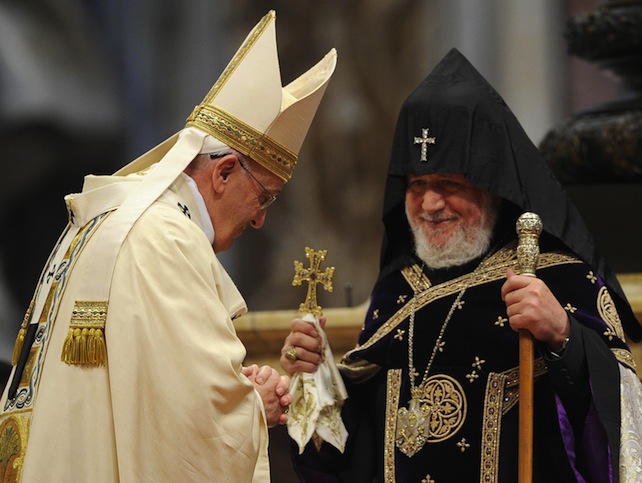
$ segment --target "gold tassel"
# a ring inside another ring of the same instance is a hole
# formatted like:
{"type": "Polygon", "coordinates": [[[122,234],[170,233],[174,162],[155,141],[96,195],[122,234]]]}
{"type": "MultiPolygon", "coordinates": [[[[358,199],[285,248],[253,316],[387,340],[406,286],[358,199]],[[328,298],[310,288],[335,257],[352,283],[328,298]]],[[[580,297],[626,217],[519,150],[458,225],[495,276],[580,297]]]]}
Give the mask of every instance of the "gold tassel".
{"type": "Polygon", "coordinates": [[[26,335],[28,325],[30,321],[31,316],[34,304],[34,299],[32,299],[28,308],[26,312],[20,329],[15,343],[12,358],[12,364],[13,366],[17,365],[19,357],[23,347],[26,335]]]}
{"type": "Polygon", "coordinates": [[[12,359],[12,364],[13,366],[17,365],[18,361],[24,342],[26,334],[26,328],[21,327],[18,334],[14,347],[12,359]]]}
{"type": "Polygon", "coordinates": [[[74,306],[69,330],[62,349],[61,360],[70,365],[77,365],[89,367],[103,366],[106,361],[106,347],[104,333],[107,311],[107,301],[76,301],[74,306]]]}

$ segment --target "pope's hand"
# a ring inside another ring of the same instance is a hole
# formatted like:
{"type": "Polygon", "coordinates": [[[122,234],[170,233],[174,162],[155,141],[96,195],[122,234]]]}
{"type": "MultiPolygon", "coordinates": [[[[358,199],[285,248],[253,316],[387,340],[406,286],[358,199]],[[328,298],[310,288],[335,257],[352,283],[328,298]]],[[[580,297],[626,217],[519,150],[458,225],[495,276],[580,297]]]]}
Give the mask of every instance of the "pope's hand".
{"type": "Polygon", "coordinates": [[[531,276],[517,275],[513,270],[507,269],[507,281],[502,286],[501,293],[502,299],[506,304],[509,323],[513,330],[527,329],[538,341],[547,343],[554,350],[559,350],[570,333],[570,322],[567,313],[545,283],[540,279],[531,276]]]}
{"type": "Polygon", "coordinates": [[[289,392],[289,377],[280,375],[276,370],[267,365],[259,367],[255,364],[250,366],[242,368],[242,373],[254,384],[255,388],[261,396],[265,410],[268,427],[273,427],[279,424],[285,424],[288,418],[286,412],[292,402],[292,398],[289,392]]]}
{"type": "MultiPolygon", "coordinates": [[[[281,352],[280,362],[282,367],[290,376],[296,372],[304,372],[313,373],[323,361],[322,349],[322,340],[320,334],[311,323],[298,319],[294,319],[291,324],[291,331],[285,340],[281,352]]],[[[325,317],[320,317],[319,322],[323,329],[326,321],[325,317]]]]}

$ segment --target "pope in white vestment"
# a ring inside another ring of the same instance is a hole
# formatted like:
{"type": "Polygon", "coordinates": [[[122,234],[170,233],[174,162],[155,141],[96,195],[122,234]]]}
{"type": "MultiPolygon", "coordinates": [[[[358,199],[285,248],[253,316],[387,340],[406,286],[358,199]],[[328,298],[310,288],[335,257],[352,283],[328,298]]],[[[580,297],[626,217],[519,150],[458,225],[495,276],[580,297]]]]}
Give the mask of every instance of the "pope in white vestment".
{"type": "Polygon", "coordinates": [[[81,193],[66,196],[70,221],[47,262],[17,340],[12,374],[0,402],[0,482],[182,482],[193,481],[242,482],[269,481],[267,420],[261,397],[241,368],[247,352],[235,332],[233,319],[246,312],[245,302],[213,251],[216,230],[196,183],[182,171],[198,155],[229,146],[288,181],[307,130],[337,61],[333,51],[291,86],[281,87],[274,33],[275,12],[269,12],[253,30],[201,105],[197,106],[185,129],[112,176],[87,176],[81,193]],[[255,75],[271,77],[250,87],[235,81],[246,76],[255,61],[265,65],[255,75]],[[257,106],[275,96],[278,100],[261,111],[257,106]],[[218,115],[227,123],[211,121],[218,115]],[[236,122],[241,129],[227,129],[236,122]],[[297,126],[288,130],[293,118],[297,126]]]}

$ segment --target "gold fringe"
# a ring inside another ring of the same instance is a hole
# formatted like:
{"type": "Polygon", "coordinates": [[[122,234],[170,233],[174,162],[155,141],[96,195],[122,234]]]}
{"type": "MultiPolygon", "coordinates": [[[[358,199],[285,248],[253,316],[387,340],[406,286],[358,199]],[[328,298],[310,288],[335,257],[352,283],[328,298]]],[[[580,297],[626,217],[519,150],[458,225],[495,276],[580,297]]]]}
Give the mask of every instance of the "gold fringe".
{"type": "Polygon", "coordinates": [[[106,361],[106,347],[104,333],[108,301],[76,301],[74,307],[69,330],[62,349],[61,360],[70,365],[79,365],[89,367],[103,366],[106,361]]]}

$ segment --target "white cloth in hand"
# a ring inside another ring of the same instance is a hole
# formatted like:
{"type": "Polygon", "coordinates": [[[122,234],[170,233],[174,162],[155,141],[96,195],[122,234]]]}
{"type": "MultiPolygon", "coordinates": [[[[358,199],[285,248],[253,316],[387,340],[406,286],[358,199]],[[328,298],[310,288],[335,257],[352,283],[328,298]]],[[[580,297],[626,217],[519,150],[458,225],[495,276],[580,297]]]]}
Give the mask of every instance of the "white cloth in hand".
{"type": "Polygon", "coordinates": [[[341,409],[345,400],[348,396],[344,383],[334,361],[333,355],[326,336],[317,319],[313,314],[307,314],[301,319],[313,324],[321,336],[323,361],[314,373],[296,372],[291,379],[290,390],[293,400],[290,408],[287,426],[290,437],[298,444],[300,455],[308,443],[312,438],[318,450],[324,440],[334,446],[343,453],[348,434],[341,418],[341,409]]]}

